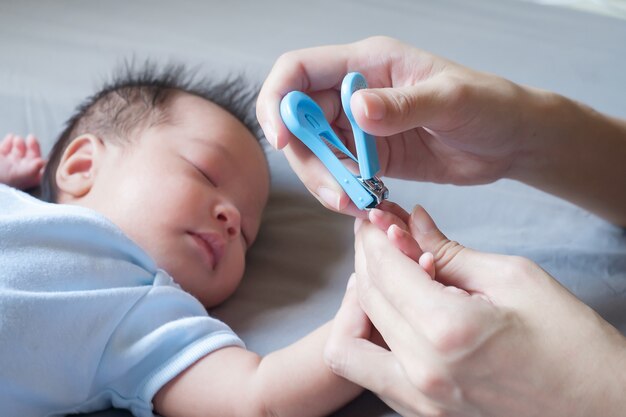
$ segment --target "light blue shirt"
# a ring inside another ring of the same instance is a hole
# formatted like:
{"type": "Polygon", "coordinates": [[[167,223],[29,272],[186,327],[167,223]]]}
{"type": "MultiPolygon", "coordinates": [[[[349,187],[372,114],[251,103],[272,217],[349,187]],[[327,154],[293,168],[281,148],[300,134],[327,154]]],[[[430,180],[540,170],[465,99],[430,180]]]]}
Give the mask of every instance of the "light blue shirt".
{"type": "Polygon", "coordinates": [[[125,408],[138,416],[152,416],[152,398],[163,385],[203,356],[222,347],[243,344],[227,325],[211,317],[196,299],[181,289],[166,272],[158,269],[150,257],[104,217],[86,208],[45,203],[9,187],[0,185],[0,415],[21,417],[58,415],[99,410],[111,407],[125,408]]]}

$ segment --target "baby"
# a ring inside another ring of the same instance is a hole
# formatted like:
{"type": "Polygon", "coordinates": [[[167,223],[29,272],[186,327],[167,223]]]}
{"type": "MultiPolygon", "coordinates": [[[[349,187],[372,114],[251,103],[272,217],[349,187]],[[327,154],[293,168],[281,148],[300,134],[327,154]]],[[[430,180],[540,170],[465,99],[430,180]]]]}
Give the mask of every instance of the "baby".
{"type": "MultiPolygon", "coordinates": [[[[323,350],[331,324],[327,324],[288,347],[261,357],[247,349],[227,325],[209,316],[204,308],[216,305],[233,293],[243,276],[246,252],[255,240],[268,195],[269,175],[265,157],[249,117],[253,96],[237,81],[208,84],[191,79],[172,66],[160,72],[148,67],[140,72],[128,72],[85,101],[69,120],[49,156],[41,186],[43,202],[10,187],[0,184],[0,403],[6,416],[42,416],[89,412],[114,407],[124,408],[139,416],[257,416],[310,416],[327,414],[354,398],[362,389],[334,375],[323,363],[323,350]]],[[[0,144],[0,181],[25,189],[37,183],[43,162],[35,139],[9,136],[0,144]]],[[[369,326],[363,321],[353,331],[368,338],[369,326]]]]}

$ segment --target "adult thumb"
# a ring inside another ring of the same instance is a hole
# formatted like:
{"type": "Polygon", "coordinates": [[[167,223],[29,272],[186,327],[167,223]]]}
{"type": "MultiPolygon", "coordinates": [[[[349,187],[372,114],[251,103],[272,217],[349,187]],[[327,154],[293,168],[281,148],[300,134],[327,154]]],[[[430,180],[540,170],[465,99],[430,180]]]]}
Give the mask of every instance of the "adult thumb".
{"type": "Polygon", "coordinates": [[[423,207],[418,205],[413,210],[410,217],[409,228],[412,235],[416,240],[423,251],[432,253],[434,257],[436,280],[446,285],[457,287],[469,292],[482,292],[489,288],[501,285],[500,273],[507,268],[507,257],[503,255],[492,254],[473,250],[447,238],[438,228],[433,220],[423,207]]]}
{"type": "Polygon", "coordinates": [[[351,105],[353,113],[360,127],[369,133],[378,136],[389,136],[422,126],[427,127],[438,119],[444,111],[445,101],[441,99],[440,89],[436,89],[436,81],[428,80],[412,86],[359,90],[351,97],[351,105]]]}

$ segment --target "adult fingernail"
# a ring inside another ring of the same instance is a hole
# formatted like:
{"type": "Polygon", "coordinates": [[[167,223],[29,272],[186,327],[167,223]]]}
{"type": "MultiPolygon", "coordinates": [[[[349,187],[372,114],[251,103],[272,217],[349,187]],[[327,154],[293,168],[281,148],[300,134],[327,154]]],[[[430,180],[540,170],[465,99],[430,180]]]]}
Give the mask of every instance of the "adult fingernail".
{"type": "Polygon", "coordinates": [[[386,107],[385,103],[381,97],[377,94],[368,92],[362,92],[360,96],[363,101],[364,112],[366,117],[371,120],[376,121],[382,120],[386,115],[386,107]]]}
{"type": "Polygon", "coordinates": [[[411,216],[411,220],[416,229],[422,234],[428,233],[434,230],[435,226],[430,218],[423,208],[419,206],[416,206],[413,211],[411,216]]]}
{"type": "Polygon", "coordinates": [[[277,148],[277,137],[276,132],[273,126],[270,122],[265,122],[262,124],[262,128],[266,138],[271,145],[275,148],[277,148]]]}
{"type": "Polygon", "coordinates": [[[336,210],[339,210],[340,198],[339,194],[329,188],[325,187],[319,187],[317,190],[317,194],[322,201],[326,203],[327,206],[336,210]]]}

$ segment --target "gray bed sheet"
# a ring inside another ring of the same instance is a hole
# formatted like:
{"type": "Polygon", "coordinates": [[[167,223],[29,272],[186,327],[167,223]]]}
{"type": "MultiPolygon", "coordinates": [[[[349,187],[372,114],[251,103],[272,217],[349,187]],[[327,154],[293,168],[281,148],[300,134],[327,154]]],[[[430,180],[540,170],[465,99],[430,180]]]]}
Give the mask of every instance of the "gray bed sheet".
{"type": "MultiPolygon", "coordinates": [[[[261,81],[281,52],[316,45],[348,42],[379,34],[392,36],[477,69],[497,73],[514,81],[560,92],[613,115],[626,117],[626,22],[617,19],[511,0],[457,0],[329,1],[306,2],[277,0],[259,2],[235,0],[227,2],[193,0],[79,1],[1,1],[0,6],[0,132],[35,133],[42,139],[45,153],[76,104],[93,90],[125,58],[184,61],[221,74],[244,70],[254,79],[261,81]]],[[[392,199],[408,208],[417,203],[423,204],[450,238],[477,249],[530,257],[618,328],[626,333],[626,232],[570,204],[513,181],[502,181],[486,186],[462,187],[388,180],[392,199]]],[[[305,190],[280,153],[268,149],[273,188],[258,242],[251,252],[245,280],[233,298],[211,312],[234,328],[252,350],[263,354],[287,345],[334,316],[353,266],[353,220],[323,209],[305,190]]],[[[365,394],[338,412],[336,416],[385,416],[396,415],[371,394],[365,394]]],[[[127,416],[127,412],[111,410],[97,416],[127,416]]]]}

